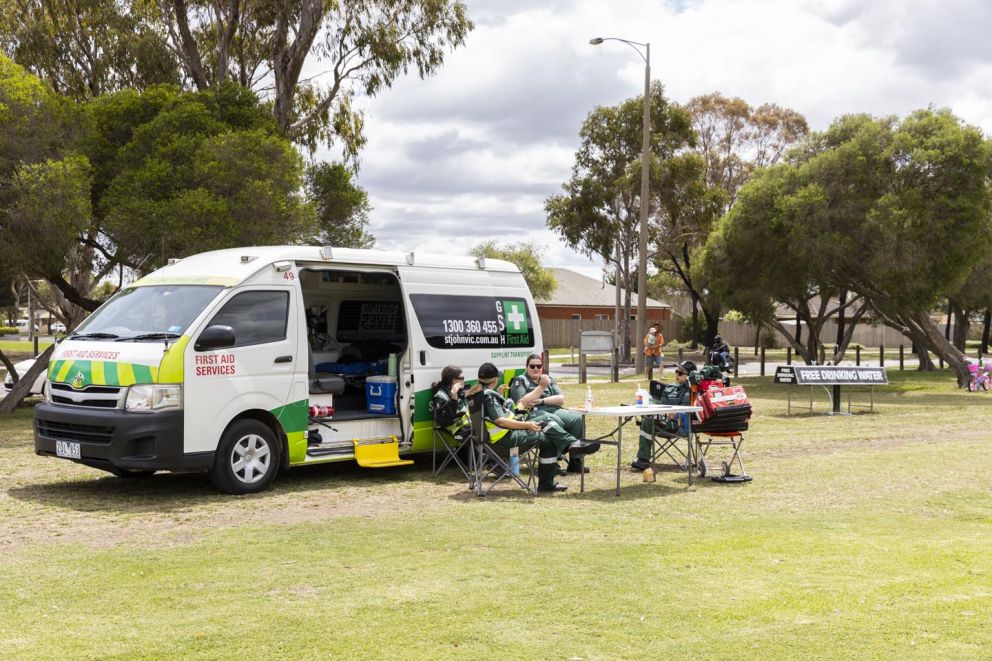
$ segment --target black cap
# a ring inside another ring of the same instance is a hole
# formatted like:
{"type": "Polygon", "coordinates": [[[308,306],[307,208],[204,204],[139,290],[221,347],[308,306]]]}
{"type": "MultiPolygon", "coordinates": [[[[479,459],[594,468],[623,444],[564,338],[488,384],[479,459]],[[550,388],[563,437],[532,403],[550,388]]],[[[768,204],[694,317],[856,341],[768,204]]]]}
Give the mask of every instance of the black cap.
{"type": "Polygon", "coordinates": [[[681,362],[676,365],[676,369],[684,372],[688,374],[697,370],[696,365],[691,361],[686,360],[681,362]]]}
{"type": "Polygon", "coordinates": [[[478,374],[478,378],[486,380],[499,377],[499,371],[494,364],[488,362],[483,364],[479,367],[478,374]]]}

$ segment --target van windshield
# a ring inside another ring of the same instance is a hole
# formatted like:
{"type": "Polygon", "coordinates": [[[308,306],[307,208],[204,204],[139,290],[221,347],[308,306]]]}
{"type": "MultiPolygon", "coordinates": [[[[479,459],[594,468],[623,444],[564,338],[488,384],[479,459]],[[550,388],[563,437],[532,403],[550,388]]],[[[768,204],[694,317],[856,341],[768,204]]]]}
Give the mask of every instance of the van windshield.
{"type": "Polygon", "coordinates": [[[129,288],[121,291],[79,326],[69,339],[84,339],[122,341],[159,341],[178,338],[197,316],[224,288],[216,286],[181,285],[156,285],[129,288]]]}

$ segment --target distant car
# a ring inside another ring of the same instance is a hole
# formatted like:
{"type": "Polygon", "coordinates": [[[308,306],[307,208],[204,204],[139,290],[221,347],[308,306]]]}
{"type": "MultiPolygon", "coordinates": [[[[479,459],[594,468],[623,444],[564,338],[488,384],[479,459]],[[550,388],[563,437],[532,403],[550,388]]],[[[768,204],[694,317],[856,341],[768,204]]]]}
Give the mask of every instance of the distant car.
{"type": "Polygon", "coordinates": [[[65,325],[61,322],[54,322],[50,324],[49,329],[50,333],[55,334],[65,334],[67,330],[65,325]]]}
{"type": "MultiPolygon", "coordinates": [[[[27,333],[28,331],[29,323],[27,319],[19,319],[14,323],[19,333],[27,333]]],[[[33,324],[33,332],[37,333],[39,329],[37,324],[33,324]]]]}
{"type": "MultiPolygon", "coordinates": [[[[43,394],[43,390],[46,379],[47,372],[43,371],[37,378],[31,387],[30,391],[30,395],[39,395],[43,394]]],[[[34,365],[35,359],[29,359],[15,364],[14,366],[18,375],[23,376],[34,365]]],[[[14,386],[13,378],[8,374],[5,379],[3,385],[3,393],[5,397],[10,392],[14,386]]]]}

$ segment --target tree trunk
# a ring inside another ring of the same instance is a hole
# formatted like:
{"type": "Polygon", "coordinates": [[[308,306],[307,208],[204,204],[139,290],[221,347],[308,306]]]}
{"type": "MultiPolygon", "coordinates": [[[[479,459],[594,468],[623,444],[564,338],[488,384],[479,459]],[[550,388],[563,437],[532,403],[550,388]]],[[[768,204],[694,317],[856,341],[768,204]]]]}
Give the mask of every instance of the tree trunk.
{"type": "MultiPolygon", "coordinates": [[[[838,334],[838,343],[835,349],[833,364],[838,364],[843,360],[858,323],[870,307],[868,303],[864,303],[861,307],[856,310],[851,316],[849,323],[847,323],[843,335],[838,334]]],[[[844,313],[842,308],[841,314],[844,313]]]]}
{"type": "Polygon", "coordinates": [[[924,345],[914,339],[913,344],[913,352],[917,355],[919,362],[917,370],[926,372],[935,371],[936,367],[929,355],[928,351],[924,345]]]}
{"type": "Polygon", "coordinates": [[[20,377],[17,372],[13,364],[7,356],[0,350],[0,360],[6,368],[8,373],[11,377],[13,382],[17,383],[20,377]]]}
{"type": "Polygon", "coordinates": [[[691,335],[691,343],[690,348],[694,350],[698,349],[699,325],[699,304],[698,299],[693,293],[692,298],[692,312],[691,335]]]}
{"type": "Polygon", "coordinates": [[[970,378],[966,356],[949,342],[940,332],[927,313],[923,312],[917,312],[906,316],[907,326],[915,335],[919,333],[921,341],[941,357],[956,372],[958,387],[966,386],[970,378]]]}
{"type": "Polygon", "coordinates": [[[950,341],[951,333],[951,326],[953,309],[952,304],[950,299],[947,299],[946,323],[944,331],[944,336],[946,340],[950,341]]]}
{"type": "Polygon", "coordinates": [[[783,335],[796,352],[797,358],[800,358],[808,365],[813,363],[814,359],[808,352],[807,347],[800,342],[796,337],[794,333],[789,331],[778,319],[774,319],[770,324],[783,335]]]}
{"type": "Polygon", "coordinates": [[[838,313],[837,337],[835,346],[835,350],[833,362],[835,364],[839,363],[838,354],[843,355],[840,351],[840,347],[842,343],[845,333],[846,305],[848,292],[845,290],[841,292],[839,299],[840,305],[838,313]]]}
{"type": "Polygon", "coordinates": [[[988,351],[990,340],[990,325],[992,325],[992,308],[987,308],[985,312],[983,332],[980,349],[981,354],[984,355],[988,353],[988,351]]]}
{"type": "Polygon", "coordinates": [[[714,346],[715,337],[719,334],[719,312],[708,309],[704,306],[701,306],[707,325],[706,329],[705,346],[706,348],[714,346]]]}
{"type": "Polygon", "coordinates": [[[959,306],[955,304],[954,309],[953,344],[961,353],[966,353],[966,343],[967,337],[970,327],[969,312],[963,309],[959,306]]]}
{"type": "Polygon", "coordinates": [[[54,352],[55,345],[53,344],[40,354],[31,368],[20,378],[11,391],[3,400],[0,400],[0,414],[11,413],[23,399],[29,395],[31,387],[39,375],[47,369],[50,356],[54,352]]]}
{"type": "Polygon", "coordinates": [[[754,354],[754,356],[759,356],[760,339],[761,333],[762,328],[760,323],[756,323],[755,326],[754,354]]]}

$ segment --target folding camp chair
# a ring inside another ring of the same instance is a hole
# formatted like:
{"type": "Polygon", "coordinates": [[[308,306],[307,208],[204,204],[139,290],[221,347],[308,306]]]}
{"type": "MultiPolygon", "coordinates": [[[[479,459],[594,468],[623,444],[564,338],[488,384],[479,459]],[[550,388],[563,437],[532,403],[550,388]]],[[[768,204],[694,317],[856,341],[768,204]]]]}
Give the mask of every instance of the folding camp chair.
{"type": "Polygon", "coordinates": [[[703,419],[692,424],[692,438],[696,459],[695,466],[701,478],[713,472],[705,459],[712,446],[729,446],[732,451],[730,460],[722,462],[720,474],[710,476],[712,480],[723,482],[746,482],[752,479],[747,473],[742,460],[740,451],[744,441],[743,432],[747,431],[752,410],[743,388],[738,386],[730,388],[714,388],[698,393],[693,391],[693,397],[703,408],[703,419]],[[732,473],[735,461],[740,470],[738,474],[732,473]]]}
{"type": "Polygon", "coordinates": [[[511,468],[509,451],[494,445],[485,424],[482,393],[470,398],[469,412],[472,431],[470,438],[472,448],[470,485],[480,497],[486,495],[501,482],[508,478],[531,495],[536,495],[537,477],[537,457],[540,441],[536,440],[530,443],[518,447],[519,471],[515,473],[511,468]],[[492,480],[492,484],[485,485],[486,480],[492,480]],[[526,482],[522,476],[526,469],[526,482]]]}
{"type": "Polygon", "coordinates": [[[689,459],[688,454],[689,450],[690,436],[688,429],[688,414],[678,414],[679,422],[677,431],[669,431],[663,427],[662,421],[655,418],[652,441],[652,453],[650,462],[654,467],[660,462],[663,456],[667,456],[679,470],[683,471],[687,470],[689,459]],[[685,451],[680,445],[685,444],[685,451]]]}
{"type": "MultiPolygon", "coordinates": [[[[686,471],[690,462],[689,453],[691,440],[688,414],[678,414],[678,426],[676,431],[670,431],[664,428],[663,421],[657,416],[652,416],[654,420],[652,442],[652,453],[650,462],[654,468],[659,463],[663,456],[667,456],[679,470],[686,471]],[[685,451],[681,446],[685,445],[685,451]]],[[[651,397],[655,400],[661,400],[664,383],[651,380],[649,384],[651,397]]]]}
{"type": "Polygon", "coordinates": [[[432,473],[436,478],[452,461],[457,466],[471,487],[473,483],[473,477],[470,469],[463,458],[463,453],[466,448],[471,449],[472,428],[468,426],[464,427],[453,434],[438,421],[436,416],[437,412],[434,412],[433,442],[432,473]],[[445,454],[443,460],[438,464],[439,443],[445,454]]]}

